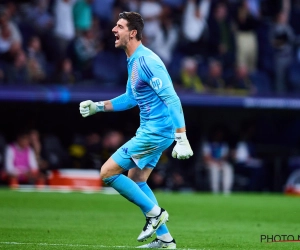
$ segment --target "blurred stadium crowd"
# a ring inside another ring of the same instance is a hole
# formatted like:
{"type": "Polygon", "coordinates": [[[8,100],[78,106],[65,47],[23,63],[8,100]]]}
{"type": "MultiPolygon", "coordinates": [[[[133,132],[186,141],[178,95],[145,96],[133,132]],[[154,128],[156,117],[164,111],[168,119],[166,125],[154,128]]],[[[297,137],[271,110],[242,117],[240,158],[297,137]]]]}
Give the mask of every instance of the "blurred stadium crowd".
{"type": "Polygon", "coordinates": [[[299,71],[300,61],[299,38],[300,0],[123,0],[29,0],[15,1],[5,0],[0,8],[0,84],[82,84],[92,83],[112,88],[119,85],[124,85],[127,77],[126,60],[124,53],[114,48],[114,37],[111,31],[118,17],[118,13],[127,10],[141,13],[145,21],[143,43],[154,51],[162,58],[169,70],[175,85],[178,89],[197,92],[236,95],[276,95],[296,93],[299,89],[300,76],[299,71]]]}
{"type": "MultiPolygon", "coordinates": [[[[124,87],[127,79],[126,57],[123,51],[115,49],[112,28],[115,24],[119,13],[125,10],[136,11],[143,15],[145,22],[143,43],[157,53],[164,60],[176,88],[179,92],[224,95],[252,95],[291,96],[300,94],[300,0],[90,0],[31,0],[13,1],[7,0],[0,3],[0,84],[4,86],[23,85],[79,85],[84,86],[97,85],[105,90],[124,87]]],[[[282,175],[280,181],[285,181],[288,175],[300,166],[299,149],[299,119],[273,117],[270,112],[257,115],[256,124],[242,124],[241,120],[247,119],[240,113],[228,111],[224,116],[208,111],[185,110],[195,156],[183,163],[170,157],[170,152],[164,152],[158,166],[151,175],[150,184],[153,188],[176,190],[194,189],[228,193],[234,190],[260,191],[272,189],[270,182],[279,182],[274,176],[282,175]],[[231,133],[222,126],[210,126],[217,121],[230,124],[231,133]],[[288,159],[283,174],[279,166],[281,159],[288,159]],[[259,144],[267,145],[267,150],[255,148],[259,144]],[[291,148],[298,150],[292,153],[291,148]]],[[[99,169],[115,150],[134,134],[135,123],[130,112],[119,118],[105,118],[105,126],[100,117],[94,129],[79,133],[80,129],[96,124],[95,120],[85,120],[84,126],[79,119],[78,107],[70,120],[66,121],[67,114],[74,112],[75,108],[49,107],[43,102],[44,107],[32,111],[30,104],[24,113],[10,106],[10,111],[2,109],[3,117],[9,117],[2,124],[0,134],[0,183],[14,185],[16,175],[21,182],[46,184],[48,170],[65,168],[80,169],[99,169]],[[21,167],[27,164],[27,169],[14,171],[12,167],[17,162],[21,167]],[[38,128],[30,131],[18,131],[21,127],[38,128]],[[115,120],[124,122],[114,127],[115,120]],[[62,143],[62,137],[68,137],[67,142],[62,143]],[[24,125],[33,121],[33,127],[24,125]],[[20,112],[14,117],[14,111],[20,112]]],[[[279,188],[285,183],[278,183],[279,188]]]]}
{"type": "MultiPolygon", "coordinates": [[[[257,134],[253,123],[244,123],[239,135],[233,136],[223,124],[215,124],[206,135],[191,140],[195,155],[190,159],[183,162],[171,157],[172,146],[163,153],[157,166],[154,170],[148,182],[153,189],[182,191],[197,190],[228,194],[234,191],[250,191],[254,192],[267,191],[281,191],[289,175],[295,170],[299,169],[300,161],[298,156],[290,157],[285,170],[279,169],[281,177],[276,185],[279,190],[274,190],[273,181],[274,177],[272,173],[278,170],[274,164],[276,157],[272,156],[272,160],[258,152],[257,145],[255,138],[257,134]]],[[[85,133],[73,133],[66,146],[62,141],[60,137],[52,133],[42,133],[36,129],[21,129],[15,135],[13,140],[6,140],[5,136],[0,134],[0,185],[16,187],[20,184],[47,185],[52,171],[61,169],[94,170],[100,171],[102,164],[122,145],[132,136],[118,130],[111,129],[100,132],[94,131],[89,131],[85,133]]]]}

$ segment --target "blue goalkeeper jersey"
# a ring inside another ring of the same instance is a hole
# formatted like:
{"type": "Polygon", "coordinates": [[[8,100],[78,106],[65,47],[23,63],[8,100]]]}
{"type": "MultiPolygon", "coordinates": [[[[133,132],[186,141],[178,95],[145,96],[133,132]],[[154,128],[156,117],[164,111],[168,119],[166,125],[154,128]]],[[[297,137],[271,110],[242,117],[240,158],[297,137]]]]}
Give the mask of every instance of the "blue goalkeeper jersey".
{"type": "Polygon", "coordinates": [[[169,138],[174,138],[175,129],[180,128],[185,126],[182,108],[180,101],[175,91],[170,77],[164,64],[156,54],[141,44],[127,60],[128,64],[128,78],[127,82],[126,93],[118,97],[111,100],[114,111],[118,111],[128,109],[138,105],[140,110],[140,126],[138,131],[157,134],[169,138]]]}

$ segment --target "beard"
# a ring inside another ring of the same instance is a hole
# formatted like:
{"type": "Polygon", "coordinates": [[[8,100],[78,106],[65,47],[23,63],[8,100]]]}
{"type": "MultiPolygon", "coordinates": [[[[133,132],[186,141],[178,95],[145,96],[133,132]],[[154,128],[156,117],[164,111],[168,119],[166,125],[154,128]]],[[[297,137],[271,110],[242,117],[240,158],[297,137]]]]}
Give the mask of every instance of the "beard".
{"type": "Polygon", "coordinates": [[[126,49],[129,42],[129,38],[125,37],[121,38],[120,37],[118,43],[115,47],[117,48],[124,49],[126,49]]]}

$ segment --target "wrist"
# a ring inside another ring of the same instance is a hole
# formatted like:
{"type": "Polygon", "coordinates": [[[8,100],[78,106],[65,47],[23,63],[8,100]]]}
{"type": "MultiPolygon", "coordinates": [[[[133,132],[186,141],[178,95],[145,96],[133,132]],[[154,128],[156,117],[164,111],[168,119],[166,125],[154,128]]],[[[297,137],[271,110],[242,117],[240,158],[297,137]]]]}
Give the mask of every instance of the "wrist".
{"type": "Polygon", "coordinates": [[[105,105],[103,101],[98,101],[100,102],[95,102],[96,108],[96,112],[104,112],[105,110],[105,105]]]}
{"type": "Polygon", "coordinates": [[[186,136],[186,132],[176,132],[175,134],[174,132],[175,138],[175,140],[178,141],[186,140],[187,138],[186,136]]]}
{"type": "Polygon", "coordinates": [[[186,132],[186,127],[184,126],[185,127],[177,128],[175,131],[175,133],[179,133],[186,132]]]}

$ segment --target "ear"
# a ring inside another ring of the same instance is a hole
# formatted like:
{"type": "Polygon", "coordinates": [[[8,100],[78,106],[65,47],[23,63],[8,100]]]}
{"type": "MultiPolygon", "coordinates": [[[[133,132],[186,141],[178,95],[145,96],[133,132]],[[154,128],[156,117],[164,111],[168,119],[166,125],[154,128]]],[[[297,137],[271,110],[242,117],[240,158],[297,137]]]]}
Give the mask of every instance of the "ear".
{"type": "Polygon", "coordinates": [[[130,31],[130,39],[134,39],[132,38],[136,37],[137,33],[137,30],[134,30],[130,31]]]}

